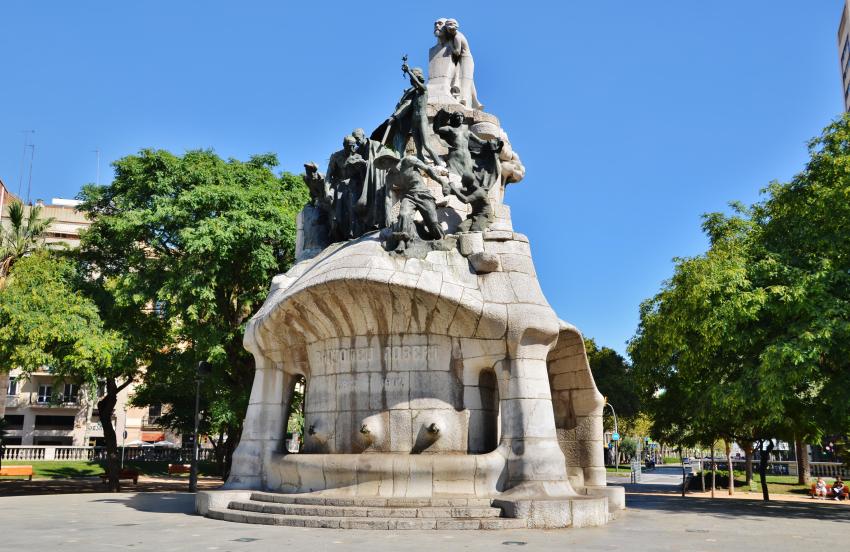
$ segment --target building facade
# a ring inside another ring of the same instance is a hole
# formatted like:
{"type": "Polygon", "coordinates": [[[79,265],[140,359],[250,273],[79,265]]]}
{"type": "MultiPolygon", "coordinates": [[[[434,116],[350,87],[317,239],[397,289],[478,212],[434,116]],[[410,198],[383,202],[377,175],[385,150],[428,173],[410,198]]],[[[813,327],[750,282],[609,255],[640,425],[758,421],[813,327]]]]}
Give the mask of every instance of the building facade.
{"type": "Polygon", "coordinates": [[[839,57],[841,79],[842,85],[842,95],[845,111],[850,111],[850,8],[850,0],[846,0],[843,8],[837,35],[837,45],[839,57]]]}
{"type": "MultiPolygon", "coordinates": [[[[104,391],[99,388],[59,379],[48,368],[42,368],[24,377],[19,370],[13,370],[9,373],[5,391],[7,435],[6,444],[15,445],[104,446],[103,427],[95,404],[104,391]]],[[[129,405],[134,390],[132,385],[120,392],[112,421],[120,443],[158,442],[166,440],[180,445],[179,437],[163,428],[158,421],[164,410],[161,405],[146,407],[134,407],[129,405]]]]}

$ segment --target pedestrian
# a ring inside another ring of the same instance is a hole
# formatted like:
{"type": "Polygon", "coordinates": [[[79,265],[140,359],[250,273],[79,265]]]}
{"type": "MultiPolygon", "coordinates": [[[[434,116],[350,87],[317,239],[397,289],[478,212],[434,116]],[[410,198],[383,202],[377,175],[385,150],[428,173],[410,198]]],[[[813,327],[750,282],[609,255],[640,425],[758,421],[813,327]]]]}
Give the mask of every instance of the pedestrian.
{"type": "Polygon", "coordinates": [[[812,498],[817,498],[826,499],[828,492],[826,484],[824,479],[819,477],[816,482],[815,491],[812,498]]]}
{"type": "Polygon", "coordinates": [[[834,500],[838,501],[844,499],[844,495],[845,485],[840,476],[836,478],[836,479],[832,486],[832,491],[834,500]]]}

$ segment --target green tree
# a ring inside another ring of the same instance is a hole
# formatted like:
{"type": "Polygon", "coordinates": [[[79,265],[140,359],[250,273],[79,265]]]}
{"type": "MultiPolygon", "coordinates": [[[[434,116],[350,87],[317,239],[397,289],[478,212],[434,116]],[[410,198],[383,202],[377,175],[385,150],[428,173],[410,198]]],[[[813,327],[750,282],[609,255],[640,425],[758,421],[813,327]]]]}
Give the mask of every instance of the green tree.
{"type": "Polygon", "coordinates": [[[41,217],[42,206],[30,207],[29,216],[26,215],[26,210],[22,203],[16,201],[8,204],[8,222],[6,226],[0,226],[0,288],[1,288],[15,263],[40,246],[44,244],[44,234],[54,219],[41,217]]]}
{"type": "MultiPolygon", "coordinates": [[[[760,277],[762,256],[758,246],[759,229],[752,223],[749,210],[740,205],[733,205],[736,214],[728,216],[716,213],[705,216],[703,228],[710,240],[709,252],[693,258],[677,259],[673,276],[656,296],[642,305],[639,329],[629,348],[653,421],[653,435],[656,439],[684,446],[712,443],[718,438],[742,441],[758,441],[772,447],[771,438],[785,430],[789,390],[785,376],[769,372],[759,359],[770,330],[762,317],[771,291],[755,284],[753,279],[760,277]]],[[[766,485],[762,491],[768,499],[766,485]]]]}
{"type": "Polygon", "coordinates": [[[823,433],[847,435],[850,431],[850,402],[846,399],[850,385],[850,207],[847,198],[850,193],[850,117],[846,114],[809,143],[810,159],[805,168],[789,184],[772,183],[767,190],[767,199],[754,208],[754,219],[762,229],[761,241],[765,254],[762,286],[773,291],[768,297],[764,319],[770,320],[772,329],[760,359],[771,374],[785,374],[794,396],[788,408],[796,436],[808,442],[816,442],[823,433]]]}
{"type": "Polygon", "coordinates": [[[709,214],[703,224],[711,245],[705,255],[677,260],[674,275],[656,296],[642,305],[639,329],[629,348],[654,423],[653,431],[686,441],[707,443],[719,438],[758,445],[764,498],[769,499],[764,475],[774,439],[814,441],[825,433],[847,435],[850,428],[850,404],[845,395],[850,382],[850,258],[846,255],[850,245],[850,206],[846,201],[850,179],[850,119],[846,114],[809,143],[810,159],[803,171],[787,184],[773,183],[764,192],[766,198],[749,209],[735,204],[733,215],[709,214]]]}
{"type": "Polygon", "coordinates": [[[629,425],[634,426],[641,410],[641,402],[631,365],[616,351],[607,347],[599,347],[592,338],[585,338],[585,347],[592,373],[598,389],[608,402],[613,405],[619,420],[621,432],[625,434],[624,426],[629,425]]]}
{"type": "Polygon", "coordinates": [[[246,162],[221,159],[210,151],[191,151],[180,157],[162,150],[144,150],[114,162],[116,177],[109,186],[84,186],[81,208],[93,222],[83,237],[82,249],[85,271],[103,282],[99,286],[110,291],[100,304],[110,304],[107,324],[123,334],[132,333],[147,354],[144,382],[137,393],[137,402],[172,404],[172,420],[185,430],[192,402],[194,371],[198,361],[207,359],[215,370],[204,386],[203,408],[208,431],[218,432],[222,439],[221,452],[226,477],[232,453],[238,443],[254,372],[253,360],[241,345],[245,324],[264,301],[272,276],[287,270],[294,260],[297,213],[309,198],[302,178],[287,173],[278,178],[272,171],[278,160],[271,154],[255,156],[246,162]],[[148,323],[143,331],[134,324],[147,316],[148,323]]]}
{"type": "Polygon", "coordinates": [[[638,445],[636,440],[632,437],[624,437],[620,442],[618,447],[618,451],[623,457],[627,462],[637,457],[637,449],[638,445]]]}
{"type": "Polygon", "coordinates": [[[24,374],[32,373],[36,368],[47,366],[57,379],[69,379],[87,384],[94,389],[99,382],[105,382],[106,393],[96,404],[102,422],[108,458],[109,489],[115,491],[121,490],[118,478],[119,463],[116,434],[111,421],[118,393],[132,383],[138,369],[136,363],[126,355],[126,344],[116,332],[105,328],[95,303],[80,291],[76,284],[79,280],[73,263],[47,251],[40,251],[20,259],[0,296],[0,365],[19,367],[24,374]]]}

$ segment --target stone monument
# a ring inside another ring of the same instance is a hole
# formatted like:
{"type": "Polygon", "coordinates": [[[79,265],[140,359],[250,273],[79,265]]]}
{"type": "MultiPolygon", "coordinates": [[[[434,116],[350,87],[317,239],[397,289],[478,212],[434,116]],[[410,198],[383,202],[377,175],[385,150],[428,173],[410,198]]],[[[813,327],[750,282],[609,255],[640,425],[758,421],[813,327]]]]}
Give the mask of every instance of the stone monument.
{"type": "Polygon", "coordinates": [[[596,389],[579,330],[557,317],[540,290],[527,237],[514,231],[509,208],[503,201],[506,185],[520,181],[526,171],[496,117],[481,110],[474,84],[469,44],[452,19],[436,24],[438,43],[430,52],[430,78],[402,63],[411,84],[391,116],[368,137],[359,130],[346,137],[324,176],[313,163],[304,166],[312,200],[299,217],[297,263],[286,273],[274,277],[267,300],[248,325],[243,343],[256,359],[256,374],[242,434],[224,490],[198,493],[197,511],[210,517],[233,521],[314,527],[402,529],[471,529],[580,527],[606,524],[612,511],[624,507],[623,488],[607,486],[603,455],[602,397],[596,389]],[[284,445],[290,403],[297,381],[305,384],[304,412],[306,433],[300,453],[288,453],[284,445]]]}

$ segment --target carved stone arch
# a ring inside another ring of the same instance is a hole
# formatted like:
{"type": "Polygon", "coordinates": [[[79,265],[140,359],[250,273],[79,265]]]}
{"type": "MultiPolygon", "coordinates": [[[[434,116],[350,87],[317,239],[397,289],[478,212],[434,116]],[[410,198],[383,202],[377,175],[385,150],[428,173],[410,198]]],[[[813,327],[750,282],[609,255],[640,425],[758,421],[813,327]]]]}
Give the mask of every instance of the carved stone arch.
{"type": "Polygon", "coordinates": [[[559,333],[557,342],[548,355],[547,367],[559,445],[564,453],[568,477],[575,488],[588,486],[605,485],[606,477],[604,464],[602,419],[604,398],[597,389],[587,358],[582,335],[576,327],[563,321],[559,321],[559,333]]]}

